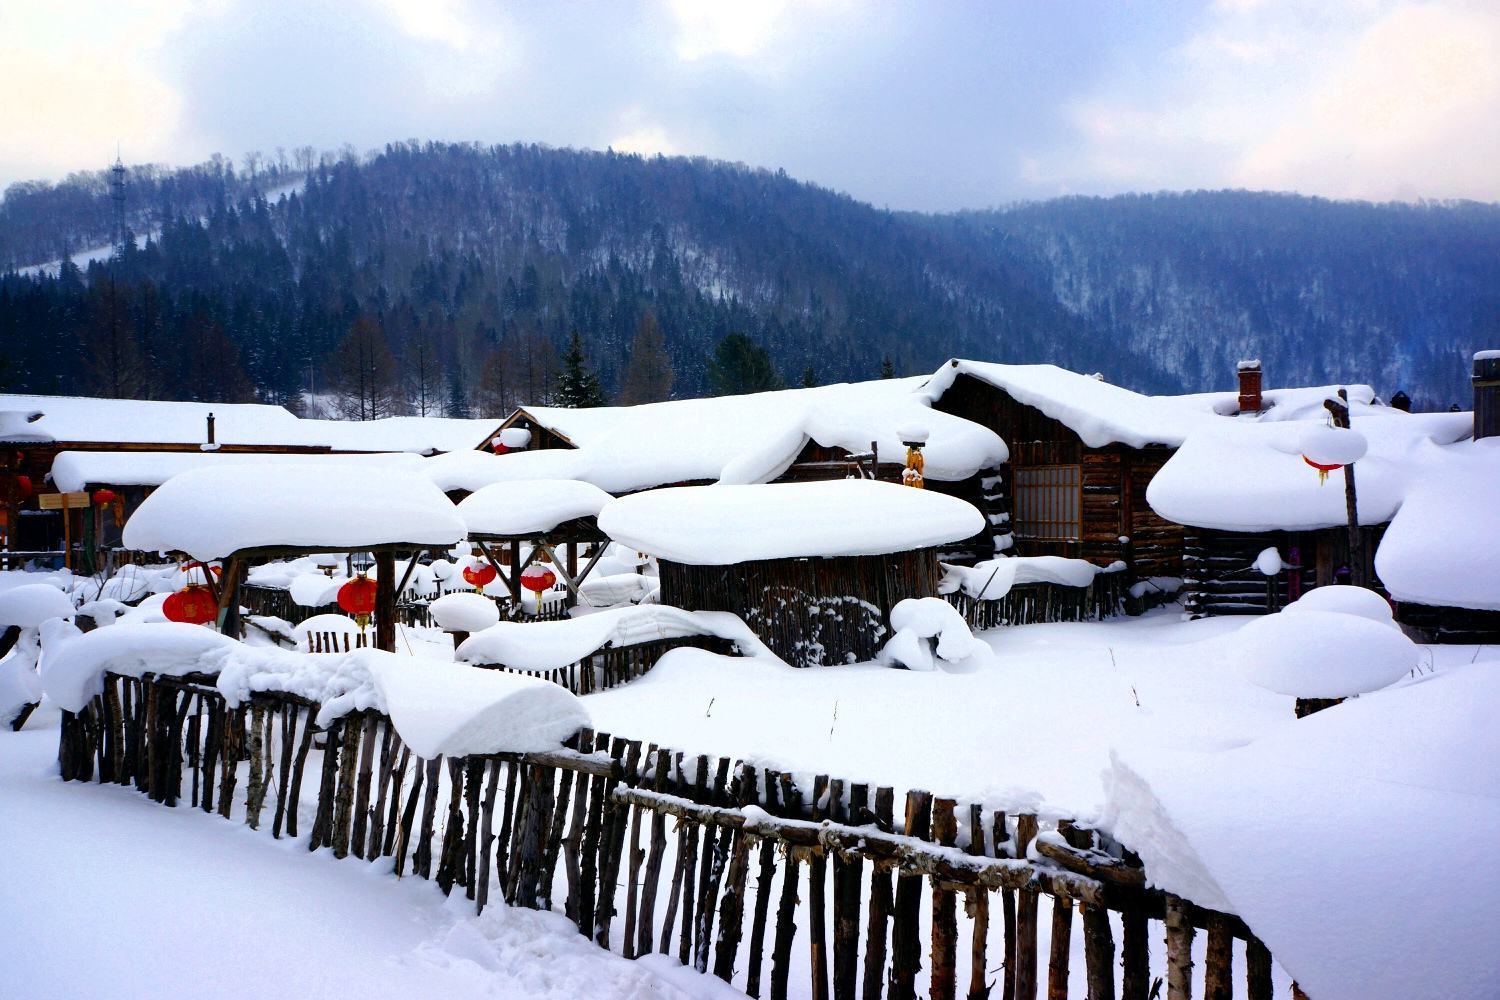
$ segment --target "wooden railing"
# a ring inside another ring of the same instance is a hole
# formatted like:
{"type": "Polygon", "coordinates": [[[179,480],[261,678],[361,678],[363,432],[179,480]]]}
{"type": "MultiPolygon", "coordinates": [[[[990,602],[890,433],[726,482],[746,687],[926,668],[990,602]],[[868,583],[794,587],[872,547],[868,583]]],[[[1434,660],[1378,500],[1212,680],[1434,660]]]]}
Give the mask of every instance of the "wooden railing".
{"type": "Polygon", "coordinates": [[[1046,622],[1070,622],[1098,620],[1121,614],[1128,589],[1123,572],[1099,573],[1087,587],[1076,587],[1046,583],[1017,584],[1001,598],[980,600],[959,591],[942,596],[955,607],[973,630],[1046,622]]]}
{"type": "Polygon", "coordinates": [[[463,892],[481,912],[493,895],[514,906],[561,909],[586,937],[629,958],[660,952],[758,997],[810,992],[791,983],[794,968],[808,968],[812,997],[913,999],[922,983],[933,998],[1050,998],[1084,994],[1096,1000],[1147,1000],[1165,986],[1168,1000],[1233,997],[1236,953],[1245,966],[1241,995],[1257,1000],[1272,996],[1272,957],[1239,918],[1148,888],[1146,874],[1129,852],[1099,833],[912,789],[898,812],[895,789],[819,776],[805,789],[791,774],[742,761],[696,755],[585,730],[556,752],[421,759],[406,746],[388,717],[359,711],[331,721],[317,750],[316,704],[272,692],[230,708],[207,677],[109,677],[102,693],[80,714],[63,713],[59,759],[64,779],[132,784],[163,805],[195,807],[291,838],[306,830],[308,849],[388,864],[395,873],[433,879],[445,893],[463,892]],[[1075,915],[1081,920],[1084,968],[1070,968],[1075,915]],[[1197,930],[1207,931],[1200,976],[1194,976],[1193,941],[1197,930]],[[1149,942],[1163,933],[1166,952],[1154,959],[1149,942]],[[1042,925],[1050,927],[1048,953],[1039,954],[1042,925]]]}
{"type": "Polygon", "coordinates": [[[553,668],[535,669],[500,664],[474,663],[475,667],[540,677],[561,685],[577,695],[591,694],[618,686],[643,675],[668,651],[679,648],[697,648],[729,656],[735,651],[732,641],[708,636],[688,636],[620,646],[605,646],[579,661],[553,668]]]}

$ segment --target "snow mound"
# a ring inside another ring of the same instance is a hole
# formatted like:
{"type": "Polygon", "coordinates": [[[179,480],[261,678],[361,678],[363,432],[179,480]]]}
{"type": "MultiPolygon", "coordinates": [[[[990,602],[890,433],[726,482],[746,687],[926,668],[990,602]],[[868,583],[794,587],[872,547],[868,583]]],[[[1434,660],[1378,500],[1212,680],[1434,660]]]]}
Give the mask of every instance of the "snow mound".
{"type": "Polygon", "coordinates": [[[1335,612],[1359,616],[1394,627],[1393,615],[1389,602],[1378,594],[1365,588],[1347,585],[1326,585],[1309,591],[1282,610],[1286,612],[1302,613],[1310,611],[1335,612]]]}
{"type": "Polygon", "coordinates": [[[1452,668],[1287,725],[1246,746],[1205,754],[1143,747],[1113,758],[1106,778],[1107,800],[1099,825],[1140,855],[1153,884],[1202,905],[1238,914],[1310,996],[1325,1000],[1397,1000],[1438,995],[1471,1000],[1500,996],[1500,968],[1493,960],[1493,926],[1500,913],[1500,878],[1488,837],[1448,836],[1453,831],[1500,830],[1500,772],[1488,764],[1500,757],[1500,728],[1493,725],[1492,708],[1500,699],[1500,675],[1485,663],[1452,668]],[[1433,892],[1433,886],[1447,883],[1463,872],[1463,892],[1433,892]],[[1412,849],[1432,842],[1441,839],[1441,849],[1412,849]]]}
{"type": "Polygon", "coordinates": [[[821,556],[873,555],[929,547],[968,538],[985,529],[984,516],[968,502],[935,492],[870,480],[836,480],[782,484],[667,488],[631,495],[608,505],[599,516],[599,528],[616,541],[665,559],[692,565],[727,565],[752,560],[821,556]]]}
{"type": "Polygon", "coordinates": [[[459,756],[500,752],[528,752],[554,749],[591,721],[581,700],[562,687],[546,680],[507,672],[479,669],[432,659],[398,657],[364,650],[361,657],[379,692],[380,699],[402,739],[420,756],[429,759],[441,755],[459,756]]]}
{"type": "Polygon", "coordinates": [[[1395,682],[1417,666],[1420,654],[1416,645],[1398,630],[1359,615],[1331,611],[1309,610],[1298,613],[1278,613],[1257,619],[1234,633],[1229,657],[1251,683],[1274,692],[1302,698],[1339,698],[1373,691],[1395,682]]]}
{"type": "Polygon", "coordinates": [[[0,626],[17,626],[24,629],[36,629],[47,619],[71,617],[75,612],[73,604],[61,590],[49,584],[27,584],[0,591],[0,626]]]}
{"type": "Polygon", "coordinates": [[[665,639],[695,636],[714,636],[732,641],[744,655],[774,657],[737,616],[726,612],[691,612],[661,604],[606,609],[574,619],[525,623],[501,622],[474,634],[458,647],[455,659],[473,664],[500,665],[523,670],[549,670],[575,663],[608,645],[623,646],[665,639]]]}
{"type": "Polygon", "coordinates": [[[580,597],[592,607],[608,607],[629,604],[637,604],[646,602],[650,594],[658,588],[658,581],[654,578],[632,572],[598,575],[594,573],[580,585],[580,597]]]}
{"type": "Polygon", "coordinates": [[[202,561],[224,557],[240,550],[263,547],[298,546],[355,549],[394,543],[426,547],[451,545],[464,536],[463,522],[444,494],[426,478],[382,468],[362,477],[350,476],[346,468],[331,464],[315,468],[270,466],[195,469],[171,478],[141,504],[124,527],[124,544],[129,548],[147,551],[182,551],[202,561]]]}
{"type": "Polygon", "coordinates": [[[442,630],[462,632],[479,632],[499,622],[499,609],[494,601],[477,593],[469,592],[458,592],[445,595],[432,602],[429,609],[433,622],[442,630]]]}
{"type": "Polygon", "coordinates": [[[230,706],[240,705],[257,691],[294,694],[321,704],[316,723],[322,727],[352,711],[371,710],[389,715],[402,739],[423,757],[553,749],[589,721],[581,702],[564,688],[545,681],[433,659],[405,657],[369,648],[318,657],[269,646],[250,646],[196,625],[168,624],[122,625],[77,636],[42,658],[41,681],[46,694],[64,710],[79,712],[101,689],[106,671],[129,676],[201,674],[215,678],[215,685],[230,706]]]}
{"type": "Polygon", "coordinates": [[[974,637],[961,615],[942,598],[903,599],[891,611],[891,625],[895,633],[879,653],[879,661],[889,666],[897,666],[916,671],[931,671],[938,667],[933,656],[957,667],[970,668],[981,666],[993,661],[993,650],[984,642],[974,637]]]}
{"type": "Polygon", "coordinates": [[[973,567],[944,564],[945,576],[939,585],[939,593],[962,592],[975,599],[994,600],[1002,598],[1017,584],[1046,583],[1075,587],[1088,587],[1096,575],[1105,570],[1085,560],[1053,556],[1017,557],[1013,556],[977,562],[973,567]]]}
{"type": "MultiPolygon", "coordinates": [[[[612,499],[609,494],[589,483],[572,480],[539,479],[492,483],[477,490],[458,504],[458,512],[471,536],[488,537],[528,536],[548,531],[570,520],[597,515],[612,499]]],[[[497,461],[502,460],[495,456],[488,456],[497,461]]]]}
{"type": "Polygon", "coordinates": [[[304,607],[322,607],[336,602],[338,588],[348,580],[342,577],[330,577],[318,572],[306,572],[293,577],[286,588],[293,602],[304,607]]]}

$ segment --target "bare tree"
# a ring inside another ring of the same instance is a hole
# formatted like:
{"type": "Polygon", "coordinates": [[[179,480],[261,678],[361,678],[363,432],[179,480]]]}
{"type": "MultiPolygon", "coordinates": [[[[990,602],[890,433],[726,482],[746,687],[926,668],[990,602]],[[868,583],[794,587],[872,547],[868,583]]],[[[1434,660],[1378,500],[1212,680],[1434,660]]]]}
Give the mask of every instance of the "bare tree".
{"type": "Polygon", "coordinates": [[[648,310],[641,317],[632,342],[628,365],[622,380],[617,402],[627,405],[660,401],[669,398],[675,374],[665,346],[665,341],[654,313],[648,310]]]}
{"type": "Polygon", "coordinates": [[[398,395],[397,375],[395,361],[379,323],[370,316],[359,316],[327,364],[327,379],[334,394],[336,412],[345,419],[369,420],[393,415],[398,395]]]}

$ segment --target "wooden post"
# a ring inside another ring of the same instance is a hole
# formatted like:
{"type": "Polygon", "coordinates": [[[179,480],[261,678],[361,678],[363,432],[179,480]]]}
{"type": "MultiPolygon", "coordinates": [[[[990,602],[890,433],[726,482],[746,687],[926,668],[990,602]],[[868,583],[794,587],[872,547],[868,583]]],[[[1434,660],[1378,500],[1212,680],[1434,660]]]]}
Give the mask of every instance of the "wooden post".
{"type": "MultiPolygon", "coordinates": [[[[932,891],[932,913],[930,995],[933,1000],[954,1000],[956,993],[956,945],[957,931],[956,900],[954,892],[934,880],[932,891]]],[[[932,836],[940,846],[951,847],[956,843],[957,827],[954,799],[940,798],[934,801],[932,836]]]]}
{"type": "Polygon", "coordinates": [[[388,549],[375,553],[377,585],[375,610],[375,648],[395,653],[396,624],[395,620],[396,586],[394,552],[388,549]]]}
{"type": "MultiPolygon", "coordinates": [[[[1354,462],[1343,466],[1346,500],[1348,551],[1351,585],[1363,587],[1367,584],[1358,517],[1354,462]]],[[[1332,415],[1335,426],[1346,429],[1351,429],[1351,417],[1347,391],[1342,388],[1338,390],[1339,401],[1326,400],[1324,405],[1332,415]]]]}
{"type": "Polygon", "coordinates": [[[1178,897],[1167,895],[1165,903],[1165,918],[1168,968],[1167,983],[1167,1000],[1192,1000],[1192,944],[1195,931],[1188,916],[1187,903],[1178,897]]]}

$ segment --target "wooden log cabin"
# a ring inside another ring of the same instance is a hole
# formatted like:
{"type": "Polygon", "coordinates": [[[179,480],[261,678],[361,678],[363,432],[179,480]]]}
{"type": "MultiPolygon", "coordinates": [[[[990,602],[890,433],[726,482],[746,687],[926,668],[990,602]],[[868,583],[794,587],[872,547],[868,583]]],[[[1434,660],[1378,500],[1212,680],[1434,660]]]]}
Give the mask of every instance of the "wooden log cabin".
{"type": "Polygon", "coordinates": [[[728,611],[737,614],[778,657],[795,666],[823,666],[874,660],[890,634],[890,610],[903,599],[937,597],[940,572],[937,548],[976,534],[984,524],[981,514],[969,504],[938,493],[869,479],[653,490],[632,495],[603,508],[598,525],[610,538],[658,557],[662,604],[694,611],[728,611]]]}
{"type": "Polygon", "coordinates": [[[1182,576],[1183,527],[1159,515],[1146,500],[1146,489],[1192,426],[1214,418],[1213,414],[1179,400],[1144,396],[1094,378],[1047,365],[1014,366],[955,360],[935,375],[929,387],[935,409],[990,428],[1007,441],[1009,460],[978,481],[981,508],[994,525],[998,550],[1024,556],[1050,555],[1083,559],[1102,567],[1124,561],[1131,580],[1182,576]]]}

